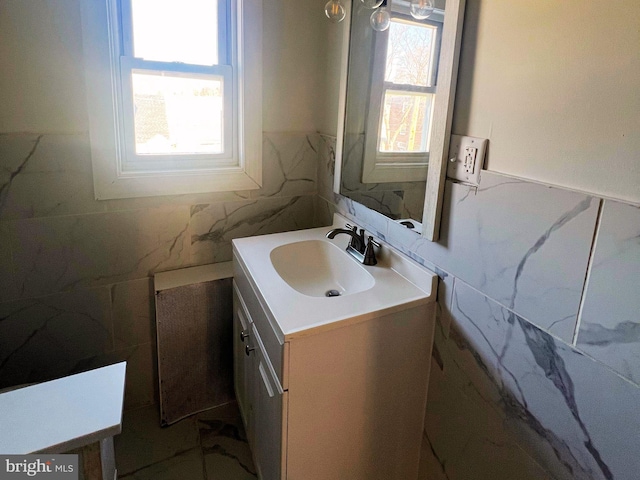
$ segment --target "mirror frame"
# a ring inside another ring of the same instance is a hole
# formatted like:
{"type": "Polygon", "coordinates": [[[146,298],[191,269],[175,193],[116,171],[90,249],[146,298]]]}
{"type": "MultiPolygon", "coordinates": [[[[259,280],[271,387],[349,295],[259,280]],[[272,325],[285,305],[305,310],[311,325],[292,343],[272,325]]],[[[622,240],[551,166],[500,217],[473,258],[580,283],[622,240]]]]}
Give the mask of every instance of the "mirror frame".
{"type": "MultiPolygon", "coordinates": [[[[431,140],[431,145],[422,222],[422,237],[431,241],[437,241],[439,237],[440,224],[447,167],[449,147],[454,106],[466,0],[446,0],[445,14],[439,63],[438,81],[434,106],[431,140]]],[[[346,112],[347,82],[350,39],[352,2],[360,0],[345,1],[346,14],[345,19],[349,19],[343,30],[339,95],[339,112],[336,151],[336,161],[334,183],[334,192],[340,194],[344,135],[346,112]]]]}

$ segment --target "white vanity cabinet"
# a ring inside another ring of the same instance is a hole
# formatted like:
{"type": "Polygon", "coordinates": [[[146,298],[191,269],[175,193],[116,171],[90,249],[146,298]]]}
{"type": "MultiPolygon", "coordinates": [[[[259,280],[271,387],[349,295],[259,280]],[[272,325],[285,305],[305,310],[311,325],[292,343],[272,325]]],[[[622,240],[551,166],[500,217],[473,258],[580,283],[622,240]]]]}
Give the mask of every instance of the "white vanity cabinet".
{"type": "MultiPolygon", "coordinates": [[[[425,410],[433,329],[434,302],[378,313],[374,313],[286,335],[279,331],[277,321],[237,252],[234,252],[234,324],[236,392],[259,476],[264,480],[409,480],[417,478],[421,440],[425,410]],[[249,332],[249,336],[242,339],[240,332],[249,332]]],[[[310,314],[301,307],[295,314],[301,316],[310,314]]],[[[287,297],[277,301],[288,302],[287,297]]]]}
{"type": "Polygon", "coordinates": [[[283,443],[283,418],[286,418],[286,395],[277,379],[272,373],[273,369],[265,351],[260,335],[241,295],[234,283],[234,370],[236,395],[259,474],[262,479],[277,479],[284,478],[281,474],[283,443]]]}

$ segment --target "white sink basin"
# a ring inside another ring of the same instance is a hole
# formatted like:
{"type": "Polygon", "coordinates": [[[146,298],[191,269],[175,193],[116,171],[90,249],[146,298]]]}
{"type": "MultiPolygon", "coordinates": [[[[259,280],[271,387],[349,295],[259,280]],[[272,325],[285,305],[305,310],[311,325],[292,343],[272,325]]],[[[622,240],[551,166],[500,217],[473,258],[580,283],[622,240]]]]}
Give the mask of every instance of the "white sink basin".
{"type": "Polygon", "coordinates": [[[344,251],[334,244],[324,240],[306,240],[279,246],[272,250],[270,254],[271,261],[276,271],[287,284],[297,291],[305,295],[316,297],[348,295],[371,289],[376,284],[373,276],[362,267],[344,251]]]}
{"type": "Polygon", "coordinates": [[[437,275],[384,245],[376,252],[378,264],[374,266],[364,266],[344,251],[351,238],[347,235],[338,235],[331,241],[325,236],[333,228],[346,228],[347,219],[334,213],[334,224],[328,227],[243,238],[233,240],[234,258],[234,282],[244,288],[253,290],[265,311],[280,343],[321,329],[326,330],[377,316],[390,314],[435,300],[437,275]],[[340,295],[329,299],[326,295],[328,290],[336,290],[340,295]]]}

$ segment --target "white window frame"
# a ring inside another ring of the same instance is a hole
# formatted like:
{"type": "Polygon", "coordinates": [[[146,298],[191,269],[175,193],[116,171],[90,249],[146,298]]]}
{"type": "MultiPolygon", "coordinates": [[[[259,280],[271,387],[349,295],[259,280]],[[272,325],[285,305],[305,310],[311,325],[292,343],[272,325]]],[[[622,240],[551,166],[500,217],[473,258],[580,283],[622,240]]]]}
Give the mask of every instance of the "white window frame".
{"type": "Polygon", "coordinates": [[[230,0],[229,50],[221,52],[221,58],[228,65],[200,66],[142,60],[133,57],[129,38],[122,33],[127,31],[128,13],[122,14],[119,0],[81,1],[86,84],[95,196],[98,200],[109,199],[259,189],[262,183],[262,0],[230,0]],[[223,76],[225,88],[231,86],[232,92],[224,96],[225,112],[232,111],[233,115],[225,119],[225,153],[214,155],[182,155],[145,157],[131,154],[134,150],[132,115],[127,116],[123,105],[131,101],[130,74],[132,69],[166,71],[169,75],[202,76],[206,78],[223,76]]]}
{"type": "MultiPolygon", "coordinates": [[[[386,91],[392,91],[405,94],[418,93],[436,93],[437,64],[440,53],[443,26],[442,22],[443,18],[442,13],[438,12],[432,15],[433,19],[418,21],[412,18],[402,5],[394,6],[398,11],[392,11],[392,19],[409,23],[420,23],[432,25],[437,27],[436,37],[434,40],[432,56],[433,62],[431,75],[432,85],[426,87],[409,85],[396,85],[385,80],[389,31],[377,32],[374,42],[374,53],[372,68],[369,105],[366,122],[362,182],[366,184],[373,183],[409,182],[426,181],[428,172],[429,152],[380,152],[379,147],[381,124],[383,120],[384,99],[386,91]]],[[[429,124],[430,131],[433,121],[435,97],[431,108],[429,124]]],[[[429,138],[432,133],[428,131],[429,138]]]]}

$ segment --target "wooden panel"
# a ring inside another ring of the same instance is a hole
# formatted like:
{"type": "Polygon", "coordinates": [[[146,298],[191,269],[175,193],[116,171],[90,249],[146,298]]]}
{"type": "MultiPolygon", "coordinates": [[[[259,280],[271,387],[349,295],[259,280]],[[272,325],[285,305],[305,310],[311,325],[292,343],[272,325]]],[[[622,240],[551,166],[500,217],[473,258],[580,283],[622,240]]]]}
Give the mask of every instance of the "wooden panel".
{"type": "Polygon", "coordinates": [[[290,341],[290,371],[288,399],[287,478],[291,480],[339,479],[360,480],[409,480],[417,477],[426,400],[431,348],[434,328],[434,305],[430,304],[343,328],[290,341]]]}

